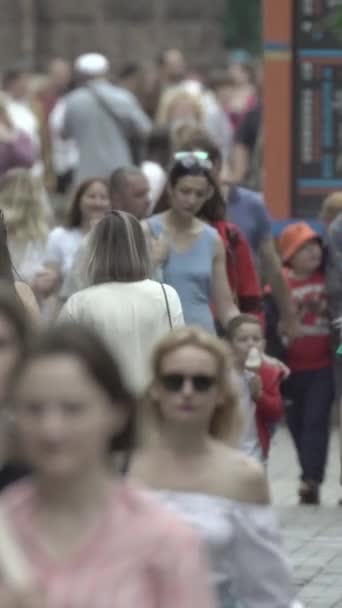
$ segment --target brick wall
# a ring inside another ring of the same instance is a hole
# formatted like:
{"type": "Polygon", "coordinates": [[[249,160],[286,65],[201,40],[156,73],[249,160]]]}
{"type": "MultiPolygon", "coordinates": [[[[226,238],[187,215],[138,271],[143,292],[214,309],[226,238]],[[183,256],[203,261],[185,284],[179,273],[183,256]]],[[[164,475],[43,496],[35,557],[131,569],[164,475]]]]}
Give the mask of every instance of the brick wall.
{"type": "Polygon", "coordinates": [[[30,49],[30,41],[26,39],[32,37],[32,54],[36,65],[42,65],[49,59],[58,55],[71,59],[83,52],[93,50],[102,51],[110,57],[114,66],[118,66],[130,60],[139,58],[148,59],[152,58],[163,48],[176,46],[183,49],[191,62],[197,65],[209,65],[219,60],[223,53],[223,17],[227,0],[0,0],[0,63],[5,65],[26,53],[23,49],[30,49]],[[33,13],[31,26],[27,23],[30,9],[33,13]]]}

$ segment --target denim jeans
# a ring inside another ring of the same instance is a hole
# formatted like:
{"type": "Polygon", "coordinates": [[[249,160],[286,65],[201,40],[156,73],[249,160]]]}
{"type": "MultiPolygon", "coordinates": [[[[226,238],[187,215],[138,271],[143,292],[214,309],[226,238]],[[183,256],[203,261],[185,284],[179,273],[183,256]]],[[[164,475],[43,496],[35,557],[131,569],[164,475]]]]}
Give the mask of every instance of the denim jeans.
{"type": "Polygon", "coordinates": [[[331,408],[334,398],[334,376],[332,367],[317,370],[296,372],[292,374],[284,384],[283,391],[286,406],[285,410],[288,427],[295,445],[302,474],[302,479],[322,483],[324,476],[328,449],[330,430],[330,420],[331,408]]]}

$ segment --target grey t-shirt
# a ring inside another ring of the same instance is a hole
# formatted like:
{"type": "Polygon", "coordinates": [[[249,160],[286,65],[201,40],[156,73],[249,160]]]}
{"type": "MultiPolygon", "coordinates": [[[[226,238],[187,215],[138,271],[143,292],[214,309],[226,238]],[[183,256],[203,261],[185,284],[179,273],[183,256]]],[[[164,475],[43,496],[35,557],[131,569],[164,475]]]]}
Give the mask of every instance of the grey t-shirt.
{"type": "Polygon", "coordinates": [[[65,109],[64,130],[65,135],[75,140],[79,150],[80,157],[79,166],[75,179],[77,183],[94,176],[107,178],[111,172],[120,166],[132,165],[132,158],[129,143],[129,137],[145,136],[151,129],[151,121],[141,108],[137,99],[125,89],[115,86],[103,79],[97,79],[84,86],[79,88],[67,95],[65,99],[66,105],[65,109]]]}

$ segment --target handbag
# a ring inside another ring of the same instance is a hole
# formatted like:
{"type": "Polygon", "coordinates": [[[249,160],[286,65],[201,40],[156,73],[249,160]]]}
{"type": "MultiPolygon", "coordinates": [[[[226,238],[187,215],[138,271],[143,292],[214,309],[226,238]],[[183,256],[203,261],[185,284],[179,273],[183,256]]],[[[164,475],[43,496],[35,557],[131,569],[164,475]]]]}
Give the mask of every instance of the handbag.
{"type": "Polygon", "coordinates": [[[168,317],[169,325],[170,329],[173,329],[173,325],[171,315],[169,303],[165,287],[163,283],[160,283],[161,287],[163,291],[166,307],[168,317]]]}

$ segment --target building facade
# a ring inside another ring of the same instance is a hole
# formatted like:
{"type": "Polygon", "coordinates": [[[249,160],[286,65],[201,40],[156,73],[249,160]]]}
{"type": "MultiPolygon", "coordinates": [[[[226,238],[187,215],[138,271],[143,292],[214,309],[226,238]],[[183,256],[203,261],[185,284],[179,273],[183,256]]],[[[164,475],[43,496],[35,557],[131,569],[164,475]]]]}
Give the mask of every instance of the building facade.
{"type": "Polygon", "coordinates": [[[24,58],[29,59],[35,68],[42,68],[50,58],[59,56],[71,59],[84,51],[101,51],[111,58],[112,65],[116,67],[133,60],[154,58],[161,50],[171,47],[177,47],[183,50],[193,65],[200,67],[208,66],[221,60],[224,52],[224,17],[228,0],[0,0],[0,63],[2,68],[13,62],[24,58]]]}

